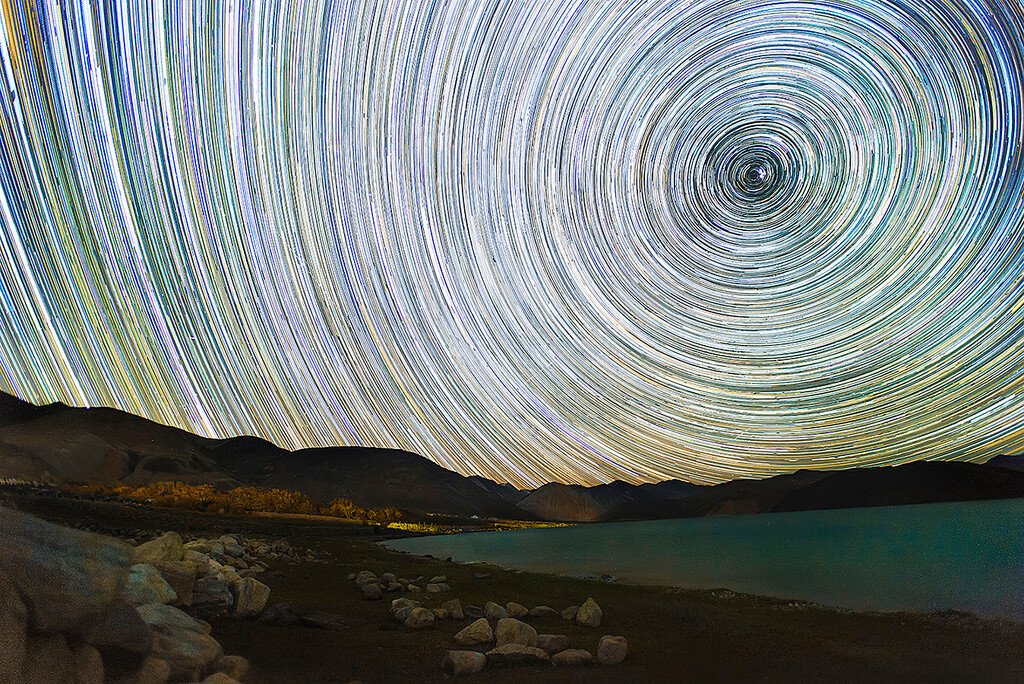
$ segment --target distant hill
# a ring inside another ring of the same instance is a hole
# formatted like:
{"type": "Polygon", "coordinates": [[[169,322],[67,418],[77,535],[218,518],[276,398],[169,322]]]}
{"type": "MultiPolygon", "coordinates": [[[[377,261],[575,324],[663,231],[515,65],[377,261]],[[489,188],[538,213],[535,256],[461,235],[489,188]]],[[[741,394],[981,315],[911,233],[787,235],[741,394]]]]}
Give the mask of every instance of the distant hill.
{"type": "Polygon", "coordinates": [[[548,483],[534,490],[518,503],[520,507],[542,519],[556,521],[595,521],[605,510],[585,488],[574,487],[559,483],[548,483]]]}
{"type": "Polygon", "coordinates": [[[1016,455],[998,455],[988,460],[985,465],[1020,471],[1024,471],[1024,454],[1016,455]]]}
{"type": "Polygon", "coordinates": [[[205,438],[114,409],[68,407],[59,403],[39,407],[0,392],[0,477],[133,484],[164,480],[211,483],[226,487],[248,485],[295,490],[322,501],[342,497],[366,507],[392,506],[411,512],[518,519],[542,519],[572,521],[649,519],[756,513],[965,500],[1024,497],[1024,456],[997,456],[984,465],[959,462],[923,461],[897,466],[828,471],[801,471],[759,480],[737,480],[706,488],[676,479],[654,484],[634,485],[620,481],[589,487],[551,483],[530,491],[477,476],[464,477],[411,452],[384,448],[342,447],[290,451],[250,435],[221,440],[205,438]]]}

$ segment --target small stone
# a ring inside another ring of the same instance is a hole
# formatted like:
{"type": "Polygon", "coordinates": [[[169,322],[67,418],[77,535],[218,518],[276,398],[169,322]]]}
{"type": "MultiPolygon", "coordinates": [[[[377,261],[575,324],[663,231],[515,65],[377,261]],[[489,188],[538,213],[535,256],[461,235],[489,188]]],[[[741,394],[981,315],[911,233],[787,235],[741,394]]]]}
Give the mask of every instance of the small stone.
{"type": "Polygon", "coordinates": [[[561,616],[566,620],[571,621],[575,620],[579,610],[580,606],[573,605],[566,608],[561,612],[561,616]]]}
{"type": "Polygon", "coordinates": [[[385,590],[388,592],[397,592],[402,591],[403,585],[397,582],[391,582],[386,586],[385,590]]]}
{"type": "Polygon", "coordinates": [[[407,628],[414,629],[423,629],[431,626],[435,619],[433,612],[425,608],[417,607],[412,610],[404,623],[407,628]]]}
{"type": "Polygon", "coordinates": [[[528,614],[531,617],[559,617],[560,613],[552,608],[550,606],[537,606],[531,609],[528,614]]]}
{"type": "Polygon", "coordinates": [[[552,662],[557,666],[568,667],[575,667],[589,665],[593,663],[594,657],[590,652],[583,649],[566,649],[557,653],[551,657],[552,662]]]}
{"type": "Polygon", "coordinates": [[[454,639],[459,645],[468,646],[490,643],[494,638],[493,630],[486,618],[480,618],[463,629],[455,635],[454,639]]]}
{"type": "Polygon", "coordinates": [[[347,578],[349,581],[353,581],[355,580],[357,576],[356,573],[350,573],[347,578]]]}
{"type": "Polygon", "coordinates": [[[380,600],[382,597],[381,585],[374,583],[364,584],[362,588],[362,595],[365,600],[380,600]]]}
{"type": "Polygon", "coordinates": [[[536,646],[538,636],[536,630],[531,626],[514,618],[508,617],[499,620],[496,627],[495,632],[496,646],[499,647],[509,643],[517,643],[526,646],[536,646]]]}
{"type": "Polygon", "coordinates": [[[439,587],[441,592],[447,592],[451,591],[451,586],[447,583],[439,583],[438,586],[439,587]]]}
{"type": "Polygon", "coordinates": [[[473,577],[474,580],[487,580],[492,577],[492,573],[475,573],[473,577]]]}
{"type": "Polygon", "coordinates": [[[390,611],[391,616],[398,622],[404,622],[408,617],[412,610],[418,607],[421,607],[421,603],[407,598],[400,598],[392,600],[390,611]]]}
{"type": "Polygon", "coordinates": [[[529,610],[524,606],[515,602],[508,602],[505,607],[509,617],[516,618],[526,617],[529,613],[529,610]]]}
{"type": "Polygon", "coordinates": [[[446,672],[456,676],[464,674],[471,674],[479,672],[483,670],[486,664],[486,658],[484,654],[473,651],[469,651],[449,650],[446,654],[442,661],[442,669],[446,672]]]}
{"type": "Polygon", "coordinates": [[[460,600],[456,598],[445,602],[442,604],[442,608],[446,611],[450,619],[457,620],[463,620],[465,617],[460,600]]]}
{"type": "Polygon", "coordinates": [[[338,615],[318,611],[301,614],[299,620],[302,624],[311,627],[334,631],[340,631],[348,629],[348,625],[342,617],[338,615]]]}
{"type": "Polygon", "coordinates": [[[426,593],[440,593],[441,589],[439,585],[432,583],[428,583],[426,586],[426,593]]]}
{"type": "Polygon", "coordinates": [[[430,579],[428,582],[438,584],[447,582],[447,578],[446,575],[437,575],[430,579]]]}
{"type": "Polygon", "coordinates": [[[550,662],[550,656],[541,649],[516,643],[509,643],[486,652],[487,663],[498,667],[523,664],[538,664],[550,662]]]}
{"type": "Polygon", "coordinates": [[[588,598],[580,607],[575,618],[579,625],[590,627],[596,627],[600,626],[602,615],[602,610],[592,598],[588,598]]]}
{"type": "Polygon", "coordinates": [[[435,616],[435,620],[443,620],[448,618],[448,612],[442,607],[429,609],[435,616]]]}
{"type": "Polygon", "coordinates": [[[406,587],[406,591],[410,592],[411,593],[417,593],[421,592],[421,591],[420,587],[414,584],[408,584],[406,587]]]}
{"type": "Polygon", "coordinates": [[[218,659],[213,666],[214,671],[222,673],[235,680],[241,681],[246,678],[251,668],[247,659],[241,656],[235,655],[225,655],[218,659]]]}
{"type": "Polygon", "coordinates": [[[472,619],[477,619],[483,617],[483,610],[480,606],[472,605],[468,605],[464,607],[464,617],[472,619]]]}
{"type": "Polygon", "coordinates": [[[493,602],[487,602],[484,607],[484,615],[487,619],[496,621],[508,617],[507,611],[501,606],[493,602]]]}
{"type": "Polygon", "coordinates": [[[539,634],[535,645],[548,653],[553,655],[569,648],[567,636],[558,634],[539,634]]]}
{"type": "Polygon", "coordinates": [[[244,555],[244,549],[234,535],[222,535],[217,541],[223,545],[223,553],[228,556],[239,558],[244,555]]]}
{"type": "Polygon", "coordinates": [[[624,660],[628,652],[628,644],[626,639],[621,636],[616,636],[606,635],[601,637],[597,651],[597,661],[603,665],[612,665],[620,663],[624,660]]]}
{"type": "Polygon", "coordinates": [[[386,584],[394,583],[397,582],[397,578],[395,574],[390,572],[386,572],[381,574],[381,581],[386,584]]]}

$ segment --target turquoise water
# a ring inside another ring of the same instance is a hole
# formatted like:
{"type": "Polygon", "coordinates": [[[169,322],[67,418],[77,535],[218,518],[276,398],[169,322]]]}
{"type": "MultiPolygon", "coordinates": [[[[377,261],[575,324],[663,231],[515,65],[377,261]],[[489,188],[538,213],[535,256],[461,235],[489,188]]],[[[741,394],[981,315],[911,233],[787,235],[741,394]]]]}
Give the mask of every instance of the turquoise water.
{"type": "Polygon", "coordinates": [[[384,544],[392,549],[464,562],[485,561],[506,567],[577,576],[611,575],[622,582],[696,588],[728,588],[735,591],[806,600],[861,610],[962,610],[1024,621],[1024,499],[986,501],[587,525],[573,527],[478,533],[393,540],[384,544]]]}

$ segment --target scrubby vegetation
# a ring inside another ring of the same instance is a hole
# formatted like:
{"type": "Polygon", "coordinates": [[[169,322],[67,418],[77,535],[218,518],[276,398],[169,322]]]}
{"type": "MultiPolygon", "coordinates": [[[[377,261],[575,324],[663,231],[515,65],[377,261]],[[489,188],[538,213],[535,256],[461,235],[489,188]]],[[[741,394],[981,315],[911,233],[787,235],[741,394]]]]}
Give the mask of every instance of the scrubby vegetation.
{"type": "Polygon", "coordinates": [[[404,514],[393,506],[380,509],[362,507],[349,500],[339,498],[326,503],[314,501],[302,493],[278,489],[263,489],[255,487],[239,487],[232,489],[220,489],[208,484],[189,484],[178,482],[157,482],[135,487],[123,485],[61,485],[60,489],[69,493],[94,497],[107,497],[144,502],[161,507],[200,511],[237,514],[263,512],[314,515],[320,515],[385,525],[402,521],[404,514]]]}

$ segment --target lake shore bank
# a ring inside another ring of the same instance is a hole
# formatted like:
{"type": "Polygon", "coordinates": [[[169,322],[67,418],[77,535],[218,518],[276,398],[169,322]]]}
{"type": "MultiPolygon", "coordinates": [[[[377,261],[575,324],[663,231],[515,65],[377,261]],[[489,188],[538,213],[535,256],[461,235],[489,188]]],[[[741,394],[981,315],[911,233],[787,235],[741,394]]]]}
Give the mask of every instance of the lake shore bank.
{"type": "Polygon", "coordinates": [[[416,595],[429,608],[456,597],[464,605],[514,601],[527,606],[548,605],[558,610],[592,598],[604,609],[601,627],[587,628],[554,616],[529,620],[539,633],[565,634],[571,647],[594,651],[602,634],[622,635],[629,640],[629,655],[621,665],[575,669],[532,666],[489,670],[464,680],[495,682],[565,682],[583,679],[596,682],[749,681],[965,681],[1008,682],[1024,680],[1024,625],[962,614],[860,613],[721,590],[695,591],[626,585],[510,570],[479,564],[461,564],[391,552],[377,544],[382,537],[363,527],[323,526],[227,516],[197,518],[181,512],[157,511],[151,518],[115,508],[74,510],[74,503],[57,522],[89,521],[94,526],[154,527],[199,533],[200,523],[219,533],[239,530],[287,536],[295,547],[313,549],[322,563],[274,563],[262,579],[271,589],[270,605],[286,601],[301,610],[321,611],[342,617],[346,628],[335,631],[227,618],[212,618],[213,633],[227,651],[247,657],[253,667],[247,682],[429,682],[446,680],[439,664],[447,649],[458,648],[452,639],[469,621],[438,621],[429,629],[412,631],[393,621],[387,612],[393,593],[378,601],[367,601],[346,577],[362,570],[410,577],[446,575],[451,592],[416,595]]]}

